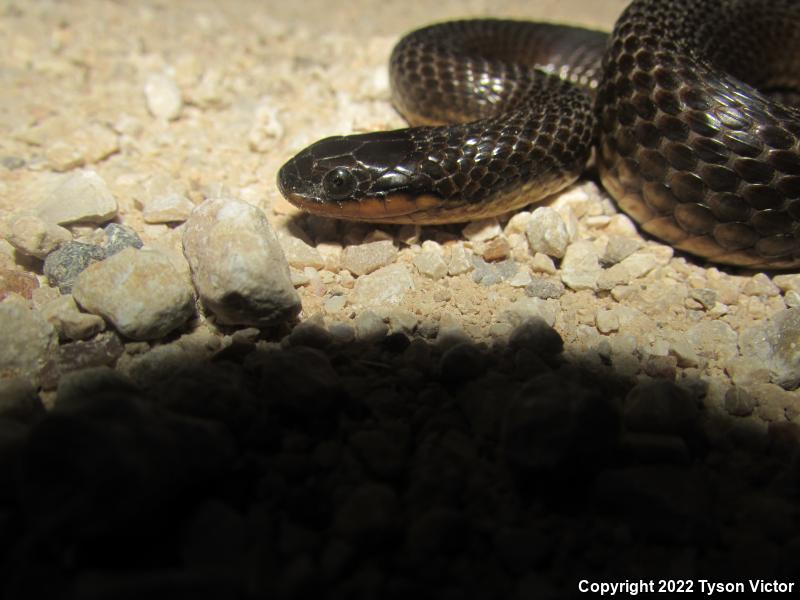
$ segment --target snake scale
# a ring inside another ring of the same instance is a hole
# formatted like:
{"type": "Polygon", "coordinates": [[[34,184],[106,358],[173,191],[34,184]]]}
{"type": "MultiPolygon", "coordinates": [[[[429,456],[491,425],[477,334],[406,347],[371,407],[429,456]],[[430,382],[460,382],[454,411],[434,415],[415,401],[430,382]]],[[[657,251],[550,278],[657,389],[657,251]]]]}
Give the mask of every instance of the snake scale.
{"type": "Polygon", "coordinates": [[[407,129],[327,138],[308,147],[281,167],[277,186],[288,200],[311,213],[372,222],[433,224],[465,221],[506,213],[550,196],[578,179],[594,149],[601,182],[621,208],[648,233],[683,251],[720,263],[762,269],[783,269],[800,267],[800,111],[795,106],[800,94],[800,2],[793,0],[634,0],[618,19],[611,34],[551,24],[500,20],[468,20],[431,25],[408,34],[394,47],[389,64],[393,104],[413,126],[407,129]]]}

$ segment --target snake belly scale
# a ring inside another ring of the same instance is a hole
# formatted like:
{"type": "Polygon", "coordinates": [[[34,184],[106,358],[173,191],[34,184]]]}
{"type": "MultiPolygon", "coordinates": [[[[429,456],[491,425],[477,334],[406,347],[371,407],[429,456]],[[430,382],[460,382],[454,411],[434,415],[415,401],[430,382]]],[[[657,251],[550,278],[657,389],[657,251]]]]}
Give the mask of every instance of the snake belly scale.
{"type": "Polygon", "coordinates": [[[634,0],[623,13],[610,34],[571,27],[518,21],[474,20],[437,24],[410,33],[396,45],[389,62],[393,104],[412,126],[408,129],[326,138],[306,148],[279,169],[278,186],[288,200],[309,212],[340,218],[387,223],[435,224],[465,221],[509,212],[550,196],[578,179],[595,147],[601,182],[618,204],[645,231],[679,249],[719,263],[763,269],[784,269],[800,267],[800,113],[795,106],[800,94],[800,3],[795,0],[634,0]]]}

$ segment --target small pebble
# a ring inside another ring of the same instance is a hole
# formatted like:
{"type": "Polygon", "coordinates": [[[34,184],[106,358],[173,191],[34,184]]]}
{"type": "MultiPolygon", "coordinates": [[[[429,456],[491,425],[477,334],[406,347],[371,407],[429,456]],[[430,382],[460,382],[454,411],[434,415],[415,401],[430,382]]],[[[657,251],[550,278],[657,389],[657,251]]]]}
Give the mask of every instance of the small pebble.
{"type": "Polygon", "coordinates": [[[638,250],[642,246],[641,241],[636,238],[616,235],[609,236],[605,251],[602,257],[601,261],[604,266],[610,266],[620,262],[638,250]]]}
{"type": "Polygon", "coordinates": [[[19,215],[11,220],[9,225],[10,231],[7,239],[15,248],[24,254],[42,259],[62,245],[72,240],[72,235],[70,231],[56,224],[48,222],[35,215],[19,215]]]}
{"type": "Polygon", "coordinates": [[[144,245],[138,234],[131,227],[117,223],[110,223],[103,229],[107,239],[104,248],[107,256],[113,255],[126,248],[140,249],[144,245]]]}
{"type": "Polygon", "coordinates": [[[28,300],[32,299],[35,290],[39,288],[39,282],[37,278],[27,272],[4,268],[0,268],[0,302],[10,294],[16,294],[28,300]]]}
{"type": "Polygon", "coordinates": [[[349,271],[356,276],[362,276],[373,272],[394,262],[397,256],[398,251],[392,240],[382,240],[374,242],[347,246],[342,253],[341,262],[341,267],[349,271]]]}
{"type": "Polygon", "coordinates": [[[450,253],[450,257],[448,263],[448,274],[454,276],[466,273],[470,271],[474,268],[468,251],[460,244],[453,247],[450,253]]]}
{"type": "Polygon", "coordinates": [[[194,297],[192,289],[173,267],[168,258],[156,251],[128,248],[103,261],[93,264],[80,274],[75,283],[73,293],[76,301],[88,312],[102,316],[124,335],[135,340],[159,339],[185,322],[194,312],[194,297]]]}
{"type": "Polygon", "coordinates": [[[326,312],[331,313],[336,313],[344,309],[347,303],[347,296],[341,294],[339,295],[334,295],[326,298],[324,302],[324,307],[326,312]]]}
{"type": "Polygon", "coordinates": [[[544,254],[551,257],[558,258],[564,257],[570,238],[565,222],[559,212],[549,207],[539,207],[533,212],[527,227],[526,233],[531,249],[535,252],[544,254]]]}
{"type": "Polygon", "coordinates": [[[301,239],[290,235],[279,235],[279,239],[288,263],[292,267],[299,269],[307,267],[311,267],[318,270],[326,267],[326,262],[318,250],[301,239]]]}
{"type": "Polygon", "coordinates": [[[472,221],[465,226],[462,230],[462,235],[472,242],[484,242],[497,237],[502,234],[502,230],[496,218],[489,218],[480,220],[472,221]]]}
{"type": "Polygon", "coordinates": [[[406,292],[416,289],[413,280],[406,266],[401,264],[391,264],[369,274],[358,278],[355,284],[352,296],[353,302],[361,306],[370,307],[382,307],[386,305],[396,305],[400,303],[406,292]]]}
{"type": "Polygon", "coordinates": [[[72,294],[65,294],[46,304],[41,309],[42,316],[55,327],[61,337],[72,340],[83,340],[92,337],[105,329],[105,321],[97,315],[80,312],[72,294]]]}
{"type": "Polygon", "coordinates": [[[354,322],[356,338],[363,342],[373,343],[385,337],[389,330],[388,326],[381,317],[370,310],[359,313],[354,322]]]}
{"type": "Polygon", "coordinates": [[[29,380],[35,383],[39,381],[40,376],[48,360],[56,350],[58,342],[58,335],[54,327],[38,312],[28,308],[22,300],[15,300],[11,296],[0,303],[0,334],[2,338],[0,345],[0,378],[14,378],[18,377],[29,380]]]}
{"type": "Polygon", "coordinates": [[[591,290],[597,289],[597,283],[602,270],[599,263],[599,258],[595,247],[592,242],[581,240],[569,245],[566,250],[561,267],[561,280],[570,288],[577,291],[586,289],[591,290]]]}
{"type": "Polygon", "coordinates": [[[272,325],[292,319],[300,312],[301,304],[290,278],[289,267],[277,238],[262,209],[236,200],[217,199],[206,201],[196,207],[186,224],[182,236],[184,254],[190,265],[194,285],[205,307],[212,312],[221,323],[261,326],[272,325]]]}
{"type": "Polygon", "coordinates": [[[538,298],[547,299],[557,299],[563,296],[566,290],[564,284],[559,280],[554,278],[540,277],[535,277],[525,289],[526,295],[538,298]]]}
{"type": "Polygon", "coordinates": [[[620,325],[618,314],[613,310],[598,310],[595,317],[597,330],[604,334],[608,334],[616,331],[619,329],[620,325]]]}
{"type": "Polygon", "coordinates": [[[79,222],[83,223],[102,224],[114,218],[117,214],[118,207],[116,199],[101,176],[92,170],[82,170],[63,176],[60,182],[34,209],[37,216],[47,223],[60,225],[79,222]]]}
{"type": "Polygon", "coordinates": [[[486,245],[482,254],[484,259],[489,262],[494,262],[507,259],[510,255],[510,251],[511,249],[508,240],[504,237],[499,237],[490,241],[486,245]]]}
{"type": "Polygon", "coordinates": [[[433,251],[424,251],[414,256],[413,261],[414,265],[421,274],[432,279],[440,279],[448,274],[448,266],[442,256],[441,252],[433,251]]]}
{"type": "Polygon", "coordinates": [[[149,198],[144,202],[143,213],[143,218],[146,223],[178,223],[183,222],[188,218],[195,206],[185,195],[175,192],[170,192],[149,198]]]}
{"type": "Polygon", "coordinates": [[[165,74],[151,74],[145,83],[144,92],[148,110],[154,117],[167,120],[175,120],[180,116],[183,106],[183,101],[181,92],[173,78],[165,74]]]}
{"type": "Polygon", "coordinates": [[[106,258],[106,252],[102,247],[74,241],[70,241],[60,247],[45,258],[43,270],[51,286],[57,287],[62,294],[71,294],[75,280],[90,265],[106,258]]]}

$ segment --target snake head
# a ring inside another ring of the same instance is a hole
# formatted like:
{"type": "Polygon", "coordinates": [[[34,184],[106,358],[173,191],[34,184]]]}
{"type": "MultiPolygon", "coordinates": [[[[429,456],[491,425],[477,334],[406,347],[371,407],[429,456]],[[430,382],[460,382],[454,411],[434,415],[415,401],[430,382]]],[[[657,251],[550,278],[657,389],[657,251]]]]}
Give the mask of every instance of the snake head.
{"type": "Polygon", "coordinates": [[[279,189],[285,198],[296,206],[311,213],[343,219],[382,222],[406,222],[415,220],[410,216],[420,211],[425,205],[438,200],[424,194],[425,179],[415,165],[419,162],[413,138],[405,129],[392,132],[330,137],[319,141],[303,150],[281,167],[277,179],[279,189]]]}

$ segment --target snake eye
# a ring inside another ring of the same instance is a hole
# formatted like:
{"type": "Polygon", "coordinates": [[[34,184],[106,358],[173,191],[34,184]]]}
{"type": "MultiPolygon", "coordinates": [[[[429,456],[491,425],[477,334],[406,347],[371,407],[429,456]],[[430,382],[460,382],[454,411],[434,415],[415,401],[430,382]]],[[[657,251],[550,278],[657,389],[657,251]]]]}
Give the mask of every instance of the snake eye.
{"type": "Polygon", "coordinates": [[[357,184],[356,177],[352,174],[350,170],[344,167],[338,167],[329,171],[323,176],[322,183],[323,189],[330,199],[339,200],[349,197],[355,189],[357,184]]]}

